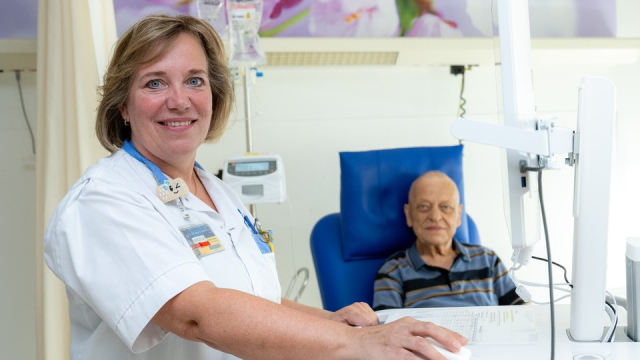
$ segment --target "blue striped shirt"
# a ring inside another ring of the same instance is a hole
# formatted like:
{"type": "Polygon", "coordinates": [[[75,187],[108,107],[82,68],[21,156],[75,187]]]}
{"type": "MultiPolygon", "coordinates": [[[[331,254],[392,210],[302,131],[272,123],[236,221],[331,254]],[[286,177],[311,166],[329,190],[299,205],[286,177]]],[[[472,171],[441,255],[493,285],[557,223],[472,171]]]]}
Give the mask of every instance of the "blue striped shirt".
{"type": "Polygon", "coordinates": [[[453,238],[453,245],[456,256],[450,270],[427,265],[419,254],[415,242],[410,248],[397,252],[388,258],[378,271],[375,282],[373,307],[375,311],[393,308],[450,307],[469,306],[488,306],[524,304],[523,300],[515,293],[515,285],[508,275],[508,271],[499,258],[492,250],[481,246],[461,243],[453,238]]]}

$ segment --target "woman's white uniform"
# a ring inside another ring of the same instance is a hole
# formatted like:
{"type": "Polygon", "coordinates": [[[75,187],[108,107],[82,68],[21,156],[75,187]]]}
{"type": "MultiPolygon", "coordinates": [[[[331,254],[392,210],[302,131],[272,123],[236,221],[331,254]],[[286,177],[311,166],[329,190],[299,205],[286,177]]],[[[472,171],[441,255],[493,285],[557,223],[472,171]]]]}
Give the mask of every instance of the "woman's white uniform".
{"type": "Polygon", "coordinates": [[[150,321],[160,308],[171,298],[197,282],[211,281],[218,287],[235,289],[279,303],[281,290],[276,271],[274,254],[259,247],[242,215],[251,216],[233,191],[217,178],[198,168],[197,173],[217,207],[218,214],[190,193],[182,197],[183,209],[176,200],[164,204],[156,194],[157,180],[146,166],[121,149],[91,167],[72,188],[54,212],[45,234],[45,257],[47,265],[65,283],[70,306],[71,334],[71,356],[72,360],[154,359],[236,359],[236,357],[215,350],[203,344],[185,340],[165,331],[150,321]],[[188,241],[188,229],[207,229],[207,255],[197,255],[197,247],[188,241]]]}

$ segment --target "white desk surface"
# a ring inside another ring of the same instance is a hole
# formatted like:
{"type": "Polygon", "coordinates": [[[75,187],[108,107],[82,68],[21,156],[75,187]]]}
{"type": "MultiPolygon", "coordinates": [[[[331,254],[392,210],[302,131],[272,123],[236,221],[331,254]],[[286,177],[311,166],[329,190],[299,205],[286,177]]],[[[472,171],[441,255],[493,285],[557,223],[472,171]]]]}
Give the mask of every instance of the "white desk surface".
{"type": "MultiPolygon", "coordinates": [[[[556,304],[555,309],[556,328],[555,333],[556,344],[555,349],[555,360],[595,360],[602,359],[623,360],[640,359],[640,342],[630,342],[623,333],[627,323],[627,314],[621,307],[618,312],[619,316],[617,331],[616,342],[610,343],[595,343],[573,342],[566,336],[569,325],[570,306],[566,304],[556,304]],[[627,341],[619,340],[623,338],[627,341]]],[[[532,344],[518,345],[503,344],[499,345],[485,345],[479,344],[467,345],[472,352],[471,360],[495,360],[508,359],[537,360],[550,359],[550,340],[551,336],[550,321],[550,309],[548,305],[519,305],[533,309],[536,319],[536,326],[538,333],[538,341],[532,344]]],[[[454,308],[446,308],[438,309],[432,308],[428,310],[449,312],[454,308]]],[[[609,326],[609,321],[603,311],[602,315],[606,317],[605,326],[609,326]]],[[[471,308],[456,308],[462,310],[471,308]]],[[[507,309],[503,305],[500,309],[507,309]]],[[[418,311],[426,309],[414,309],[418,311]]]]}

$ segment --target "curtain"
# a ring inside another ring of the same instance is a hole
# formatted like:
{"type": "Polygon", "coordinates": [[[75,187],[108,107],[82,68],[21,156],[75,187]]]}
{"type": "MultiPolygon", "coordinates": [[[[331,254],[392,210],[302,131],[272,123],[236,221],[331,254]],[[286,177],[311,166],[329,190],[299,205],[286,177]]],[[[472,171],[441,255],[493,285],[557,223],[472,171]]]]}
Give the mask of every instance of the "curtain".
{"type": "Polygon", "coordinates": [[[57,204],[88,166],[107,154],[96,139],[94,128],[96,110],[98,103],[97,87],[101,80],[111,49],[117,38],[112,0],[38,0],[37,116],[38,126],[36,168],[36,267],[36,282],[37,360],[56,360],[69,359],[70,328],[68,314],[68,306],[64,286],[44,264],[43,249],[44,230],[57,204]]]}

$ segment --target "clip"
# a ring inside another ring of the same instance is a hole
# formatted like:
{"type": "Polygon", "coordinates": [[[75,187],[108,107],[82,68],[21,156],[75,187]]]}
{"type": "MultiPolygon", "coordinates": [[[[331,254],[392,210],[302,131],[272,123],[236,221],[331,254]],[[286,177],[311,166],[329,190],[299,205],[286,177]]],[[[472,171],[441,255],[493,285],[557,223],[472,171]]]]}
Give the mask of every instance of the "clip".
{"type": "Polygon", "coordinates": [[[160,200],[164,203],[174,200],[189,193],[188,187],[184,181],[180,178],[175,178],[177,179],[169,180],[165,179],[161,184],[156,187],[156,193],[160,200]]]}

